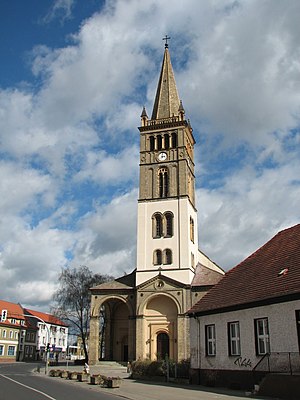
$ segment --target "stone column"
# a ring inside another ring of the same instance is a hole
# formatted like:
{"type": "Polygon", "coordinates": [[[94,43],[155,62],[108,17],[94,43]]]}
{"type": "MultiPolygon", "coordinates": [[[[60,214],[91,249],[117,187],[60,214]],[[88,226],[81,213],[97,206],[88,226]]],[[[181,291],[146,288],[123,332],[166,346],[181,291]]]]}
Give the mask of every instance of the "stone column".
{"type": "Polygon", "coordinates": [[[143,324],[144,320],[143,321],[143,316],[137,316],[136,321],[136,359],[144,359],[144,328],[143,324]]]}
{"type": "Polygon", "coordinates": [[[97,364],[99,357],[99,316],[91,316],[90,321],[90,325],[89,346],[89,365],[93,365],[97,364]]]}
{"type": "Polygon", "coordinates": [[[135,346],[136,340],[136,319],[133,317],[129,317],[128,324],[128,355],[129,361],[134,361],[136,358],[136,344],[135,346]]]}
{"type": "Polygon", "coordinates": [[[178,335],[177,339],[178,353],[178,361],[189,358],[190,354],[189,335],[189,323],[188,318],[183,315],[178,315],[178,330],[177,335],[178,335]]]}

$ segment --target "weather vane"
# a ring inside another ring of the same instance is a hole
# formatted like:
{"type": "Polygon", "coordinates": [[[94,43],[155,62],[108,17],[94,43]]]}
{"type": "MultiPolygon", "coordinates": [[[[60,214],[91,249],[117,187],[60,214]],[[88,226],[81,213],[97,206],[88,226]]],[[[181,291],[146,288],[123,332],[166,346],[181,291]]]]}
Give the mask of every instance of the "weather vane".
{"type": "Polygon", "coordinates": [[[168,48],[168,41],[170,38],[170,36],[169,38],[167,34],[162,40],[165,40],[165,48],[168,48]]]}

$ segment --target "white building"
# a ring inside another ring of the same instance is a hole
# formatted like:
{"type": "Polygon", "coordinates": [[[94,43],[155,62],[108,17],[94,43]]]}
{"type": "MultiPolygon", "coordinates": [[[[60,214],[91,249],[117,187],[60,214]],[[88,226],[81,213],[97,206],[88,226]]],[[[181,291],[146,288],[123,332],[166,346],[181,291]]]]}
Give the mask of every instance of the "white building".
{"type": "Polygon", "coordinates": [[[205,385],[228,386],[239,388],[253,388],[254,384],[259,382],[259,378],[271,372],[300,373],[299,351],[300,347],[300,224],[280,232],[262,247],[226,274],[219,283],[212,288],[189,312],[190,319],[191,357],[191,373],[193,381],[205,385]]]}
{"type": "Polygon", "coordinates": [[[36,321],[36,325],[38,329],[37,338],[37,351],[41,359],[44,355],[45,351],[48,345],[50,352],[50,359],[57,356],[59,360],[65,357],[67,351],[68,339],[68,326],[58,318],[50,314],[45,313],[27,309],[25,309],[26,315],[31,315],[34,317],[30,318],[32,321],[36,321]]]}

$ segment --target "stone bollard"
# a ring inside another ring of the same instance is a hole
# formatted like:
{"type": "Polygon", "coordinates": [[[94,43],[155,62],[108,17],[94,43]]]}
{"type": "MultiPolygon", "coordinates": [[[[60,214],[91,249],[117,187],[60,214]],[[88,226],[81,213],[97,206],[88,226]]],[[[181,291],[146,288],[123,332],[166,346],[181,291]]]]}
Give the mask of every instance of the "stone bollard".
{"type": "Polygon", "coordinates": [[[100,374],[96,375],[91,375],[90,378],[90,384],[95,385],[99,385],[103,384],[104,381],[103,378],[100,374]]]}
{"type": "Polygon", "coordinates": [[[77,380],[80,382],[84,382],[88,381],[88,379],[90,375],[90,374],[84,372],[82,373],[78,373],[77,376],[77,380]]]}

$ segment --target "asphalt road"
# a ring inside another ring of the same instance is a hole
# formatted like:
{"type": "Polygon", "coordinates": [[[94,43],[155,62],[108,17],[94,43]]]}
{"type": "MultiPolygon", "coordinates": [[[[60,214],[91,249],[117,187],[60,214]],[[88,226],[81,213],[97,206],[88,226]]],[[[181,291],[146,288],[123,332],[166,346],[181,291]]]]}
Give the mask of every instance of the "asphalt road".
{"type": "Polygon", "coordinates": [[[41,374],[31,372],[36,368],[36,364],[20,363],[14,364],[0,364],[0,400],[84,400],[100,400],[120,400],[120,398],[111,394],[101,393],[101,388],[88,385],[81,385],[76,382],[67,382],[63,380],[54,379],[41,374]]]}

